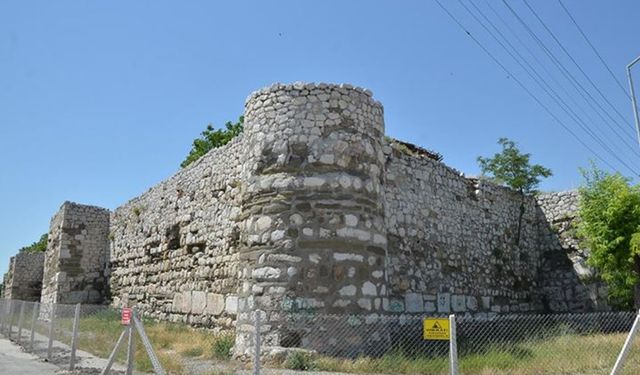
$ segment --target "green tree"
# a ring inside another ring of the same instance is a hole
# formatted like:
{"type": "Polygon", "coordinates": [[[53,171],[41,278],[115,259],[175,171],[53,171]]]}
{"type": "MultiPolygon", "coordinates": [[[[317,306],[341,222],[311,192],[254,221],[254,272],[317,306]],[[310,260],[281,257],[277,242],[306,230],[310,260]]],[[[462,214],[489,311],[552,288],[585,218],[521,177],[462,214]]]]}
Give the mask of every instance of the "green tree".
{"type": "Polygon", "coordinates": [[[35,242],[28,246],[23,247],[18,251],[21,252],[42,252],[46,251],[48,239],[48,233],[44,233],[37,242],[35,242]]]}
{"type": "Polygon", "coordinates": [[[579,188],[580,198],[578,214],[580,220],[577,226],[577,232],[583,243],[591,252],[587,262],[598,270],[601,278],[608,284],[610,301],[613,305],[623,308],[640,307],[640,186],[631,185],[630,180],[618,173],[613,174],[600,170],[594,164],[590,170],[581,170],[585,183],[579,188]]]}
{"type": "Polygon", "coordinates": [[[489,176],[493,181],[507,186],[519,192],[522,196],[518,221],[516,240],[516,245],[519,245],[521,233],[522,222],[525,211],[526,196],[535,192],[540,182],[541,178],[546,178],[552,175],[552,171],[538,164],[530,164],[530,153],[523,153],[517,148],[516,143],[506,138],[500,138],[497,143],[502,146],[502,151],[486,158],[481,156],[477,158],[483,176],[489,176]]]}
{"type": "Polygon", "coordinates": [[[195,139],[193,142],[192,148],[185,160],[181,163],[181,167],[185,167],[197,160],[203,156],[212,149],[220,147],[226,144],[243,131],[244,120],[244,116],[240,116],[238,121],[236,123],[228,122],[224,125],[226,129],[214,129],[210,123],[207,127],[206,130],[202,132],[200,137],[195,139]]]}

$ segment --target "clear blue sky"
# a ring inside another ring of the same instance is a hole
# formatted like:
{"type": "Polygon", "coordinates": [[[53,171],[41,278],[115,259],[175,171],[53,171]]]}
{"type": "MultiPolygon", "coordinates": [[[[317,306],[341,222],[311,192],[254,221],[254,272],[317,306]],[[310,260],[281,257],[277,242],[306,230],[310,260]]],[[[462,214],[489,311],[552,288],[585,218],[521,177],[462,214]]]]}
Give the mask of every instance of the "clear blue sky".
{"type": "MultiPolygon", "coordinates": [[[[446,163],[468,174],[477,174],[476,156],[497,152],[496,139],[504,135],[517,141],[523,150],[533,153],[533,160],[551,168],[556,174],[541,186],[547,191],[574,188],[581,182],[578,168],[594,157],[557,124],[477,47],[432,0],[413,1],[171,1],[3,1],[0,5],[0,272],[4,272],[9,256],[47,231],[51,217],[65,200],[114,208],[176,172],[194,139],[209,122],[217,126],[242,114],[244,100],[251,91],[276,82],[311,81],[346,82],[369,88],[384,105],[387,134],[442,153],[446,163]]],[[[590,1],[564,0],[570,11],[626,88],[624,66],[640,53],[639,1],[590,1]]],[[[556,1],[528,0],[627,121],[632,121],[630,103],[591,51],[556,1]]],[[[545,95],[477,24],[456,1],[442,0],[483,43],[539,96],[545,95]]],[[[543,30],[521,0],[509,0],[515,10],[545,41],[579,79],[584,79],[543,30]]],[[[500,1],[488,0],[553,74],[559,74],[500,1]]],[[[612,141],[610,147],[631,165],[638,166],[639,158],[628,154],[622,141],[612,141]]],[[[473,0],[507,34],[484,0],[473,0]]],[[[578,129],[565,114],[553,108],[570,127],[578,129]]],[[[600,123],[601,131],[613,135],[600,123]]],[[[575,91],[571,100],[581,100],[575,91]]],[[[627,141],[636,144],[629,134],[627,141]]]]}

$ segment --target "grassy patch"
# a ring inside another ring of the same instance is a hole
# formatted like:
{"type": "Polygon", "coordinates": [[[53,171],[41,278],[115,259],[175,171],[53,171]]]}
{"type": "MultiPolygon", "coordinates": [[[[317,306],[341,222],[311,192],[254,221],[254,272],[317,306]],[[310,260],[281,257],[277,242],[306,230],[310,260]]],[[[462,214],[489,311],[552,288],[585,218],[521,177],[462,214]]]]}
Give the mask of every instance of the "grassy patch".
{"type": "Polygon", "coordinates": [[[227,359],[231,358],[232,354],[232,349],[235,343],[235,336],[230,333],[228,334],[224,334],[216,337],[213,343],[212,350],[213,358],[218,359],[227,359]]]}
{"type": "Polygon", "coordinates": [[[290,353],[287,357],[284,363],[284,367],[288,369],[306,371],[310,370],[315,369],[314,361],[312,357],[309,353],[295,351],[290,353]]]}
{"type": "MultiPolygon", "coordinates": [[[[625,333],[619,334],[597,334],[585,336],[575,335],[565,335],[513,344],[488,347],[481,353],[467,354],[459,357],[460,372],[466,374],[497,375],[515,374],[521,375],[556,374],[602,374],[610,371],[626,337],[625,333]]],[[[306,367],[316,370],[355,373],[420,374],[448,374],[448,356],[432,356],[408,355],[401,352],[394,352],[376,358],[368,357],[361,357],[354,359],[345,359],[326,357],[314,358],[310,364],[305,363],[306,367]]],[[[626,367],[625,374],[634,374],[639,365],[640,359],[631,357],[631,362],[626,367]]],[[[640,342],[637,342],[631,352],[640,353],[640,342]]]]}
{"type": "MultiPolygon", "coordinates": [[[[145,330],[165,370],[172,374],[184,374],[185,370],[181,362],[183,358],[194,358],[227,360],[231,358],[231,351],[234,344],[235,335],[228,333],[214,333],[203,330],[194,329],[184,324],[162,322],[158,323],[144,319],[145,330]]],[[[118,312],[113,310],[106,310],[81,318],[79,326],[80,330],[78,338],[79,349],[103,358],[108,357],[124,328],[120,323],[120,316],[118,312]]],[[[153,368],[139,337],[136,334],[136,345],[135,349],[136,369],[143,372],[151,372],[153,368]]],[[[56,339],[70,345],[73,321],[65,318],[56,320],[56,339]]],[[[123,345],[116,358],[121,363],[126,362],[126,345],[123,345]]]]}
{"type": "MultiPolygon", "coordinates": [[[[469,350],[470,341],[459,340],[460,372],[464,374],[493,375],[533,375],[572,374],[591,375],[608,373],[612,367],[626,337],[626,333],[578,335],[568,327],[559,326],[545,335],[527,336],[526,340],[515,342],[493,342],[484,346],[474,344],[474,352],[469,350]]],[[[443,355],[430,355],[420,351],[420,343],[413,341],[407,346],[398,345],[396,350],[379,357],[338,358],[293,351],[279,366],[292,370],[313,371],[326,371],[367,374],[448,374],[448,358],[444,349],[443,355]]],[[[184,324],[170,323],[158,323],[145,320],[145,329],[161,362],[170,374],[184,374],[183,359],[212,359],[224,368],[230,358],[235,336],[233,332],[217,333],[191,328],[184,324]]],[[[80,322],[79,348],[103,358],[108,356],[124,327],[120,325],[120,316],[116,311],[106,310],[82,318],[80,322]]],[[[640,340],[636,340],[629,356],[629,361],[623,374],[628,375],[635,374],[640,366],[640,340]]],[[[136,367],[138,371],[151,372],[152,366],[141,343],[137,338],[136,343],[136,367]]],[[[72,319],[57,319],[56,339],[70,344],[72,319]]],[[[116,359],[122,363],[126,360],[124,346],[116,359]]],[[[47,327],[43,325],[41,331],[46,331],[47,327]]]]}

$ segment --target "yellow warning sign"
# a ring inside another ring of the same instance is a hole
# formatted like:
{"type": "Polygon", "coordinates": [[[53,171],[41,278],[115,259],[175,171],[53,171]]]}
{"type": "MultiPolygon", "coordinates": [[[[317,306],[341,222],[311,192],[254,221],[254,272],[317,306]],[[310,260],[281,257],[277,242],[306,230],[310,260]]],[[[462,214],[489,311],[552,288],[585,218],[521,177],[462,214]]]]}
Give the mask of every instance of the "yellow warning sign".
{"type": "Polygon", "coordinates": [[[423,338],[426,340],[450,340],[450,332],[449,319],[445,318],[425,318],[423,322],[423,338]]]}

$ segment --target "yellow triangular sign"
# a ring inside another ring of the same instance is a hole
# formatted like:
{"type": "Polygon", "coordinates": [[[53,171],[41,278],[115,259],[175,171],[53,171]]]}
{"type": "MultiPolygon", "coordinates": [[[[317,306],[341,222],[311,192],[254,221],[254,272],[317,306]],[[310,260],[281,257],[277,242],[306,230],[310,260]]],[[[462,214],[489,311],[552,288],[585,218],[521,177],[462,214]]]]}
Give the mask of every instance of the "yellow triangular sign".
{"type": "Polygon", "coordinates": [[[423,319],[423,338],[426,340],[449,340],[450,336],[449,319],[445,318],[429,318],[431,317],[423,319]]]}

